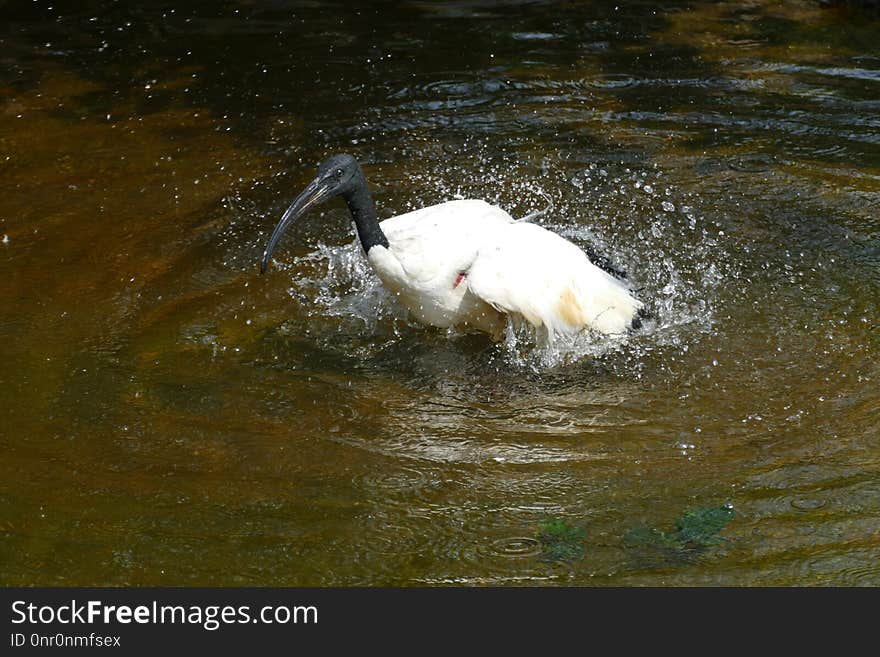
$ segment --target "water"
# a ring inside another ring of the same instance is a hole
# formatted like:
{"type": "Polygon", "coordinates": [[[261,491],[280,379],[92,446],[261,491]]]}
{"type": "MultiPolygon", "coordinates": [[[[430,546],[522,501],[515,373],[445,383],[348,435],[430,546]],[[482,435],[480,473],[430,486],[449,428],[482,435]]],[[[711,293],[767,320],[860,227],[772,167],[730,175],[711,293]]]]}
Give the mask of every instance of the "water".
{"type": "Polygon", "coordinates": [[[77,11],[39,1],[0,6],[0,243],[2,363],[0,370],[0,582],[4,584],[501,585],[880,584],[880,367],[877,363],[880,273],[880,23],[869,15],[817,8],[815,3],[490,3],[381,3],[180,3],[137,9],[85,2],[77,11]],[[621,340],[580,339],[547,347],[519,327],[497,345],[479,335],[418,327],[379,285],[363,259],[341,204],[315,211],[284,238],[269,274],[258,276],[258,260],[272,226],[324,156],[348,150],[363,163],[382,217],[461,196],[487,199],[520,216],[554,202],[542,224],[625,268],[653,315],[643,330],[621,340]],[[669,533],[686,511],[725,506],[735,515],[709,546],[658,556],[626,540],[635,529],[669,533]],[[564,558],[550,558],[540,536],[549,521],[581,529],[584,536],[564,558]]]}

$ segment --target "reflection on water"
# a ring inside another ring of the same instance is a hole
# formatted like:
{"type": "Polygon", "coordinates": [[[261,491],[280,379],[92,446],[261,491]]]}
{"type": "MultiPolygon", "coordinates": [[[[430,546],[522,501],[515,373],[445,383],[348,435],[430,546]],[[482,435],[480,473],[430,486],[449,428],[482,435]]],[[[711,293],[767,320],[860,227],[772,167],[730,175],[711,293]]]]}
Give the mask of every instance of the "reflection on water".
{"type": "Polygon", "coordinates": [[[203,3],[143,9],[88,3],[74,11],[39,2],[0,8],[0,159],[4,192],[0,197],[0,331],[3,337],[0,526],[0,583],[6,584],[880,584],[880,401],[876,387],[880,277],[880,62],[875,19],[803,3],[654,3],[412,2],[397,5],[203,3]],[[418,326],[370,274],[341,205],[314,212],[284,239],[269,274],[259,277],[257,261],[276,218],[325,155],[344,149],[363,161],[382,217],[453,198],[482,197],[520,216],[554,202],[542,224],[624,268],[652,313],[642,330],[619,340],[582,338],[546,347],[515,327],[504,342],[418,326]],[[624,539],[636,529],[672,526],[686,511],[730,504],[736,514],[715,541],[687,559],[645,560],[624,539]],[[548,520],[585,532],[565,559],[546,559],[539,536],[548,520]]]}

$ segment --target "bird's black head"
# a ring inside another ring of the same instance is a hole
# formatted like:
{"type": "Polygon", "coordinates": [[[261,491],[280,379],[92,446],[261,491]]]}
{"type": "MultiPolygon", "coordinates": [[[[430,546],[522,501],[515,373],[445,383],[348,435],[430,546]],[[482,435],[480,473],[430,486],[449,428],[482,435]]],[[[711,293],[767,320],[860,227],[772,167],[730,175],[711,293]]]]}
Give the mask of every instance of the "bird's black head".
{"type": "Polygon", "coordinates": [[[303,215],[311,208],[331,198],[342,196],[348,199],[360,188],[366,185],[361,169],[355,158],[347,154],[338,154],[330,157],[319,166],[316,177],[290,205],[276,226],[266,246],[261,263],[261,273],[265,272],[272,254],[285,230],[297,219],[303,215]]]}
{"type": "Polygon", "coordinates": [[[359,165],[353,156],[346,154],[338,154],[330,157],[319,166],[315,181],[322,181],[330,190],[330,196],[344,196],[347,192],[351,192],[360,182],[363,175],[359,165]]]}

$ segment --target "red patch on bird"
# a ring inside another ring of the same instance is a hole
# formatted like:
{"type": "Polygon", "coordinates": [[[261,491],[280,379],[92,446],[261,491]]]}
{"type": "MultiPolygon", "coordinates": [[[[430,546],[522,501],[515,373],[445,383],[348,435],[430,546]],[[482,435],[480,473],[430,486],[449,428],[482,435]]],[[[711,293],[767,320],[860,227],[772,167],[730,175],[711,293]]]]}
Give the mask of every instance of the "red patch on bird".
{"type": "Polygon", "coordinates": [[[461,281],[465,278],[466,274],[465,272],[460,272],[457,277],[454,283],[453,288],[453,289],[457,288],[461,281]]]}

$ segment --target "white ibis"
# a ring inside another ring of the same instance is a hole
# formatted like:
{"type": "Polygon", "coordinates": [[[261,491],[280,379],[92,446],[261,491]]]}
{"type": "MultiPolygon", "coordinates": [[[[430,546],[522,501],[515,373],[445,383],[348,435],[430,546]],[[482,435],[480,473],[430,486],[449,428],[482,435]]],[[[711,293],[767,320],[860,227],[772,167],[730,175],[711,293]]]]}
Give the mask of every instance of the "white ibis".
{"type": "Polygon", "coordinates": [[[637,324],[643,304],[633,296],[624,283],[591,262],[584,251],[562,237],[535,224],[515,220],[505,211],[481,200],[455,200],[416,210],[379,222],[364,174],[356,160],[348,154],[330,156],[319,168],[315,178],[285,211],[266,245],[261,264],[261,273],[265,272],[271,256],[285,230],[311,207],[338,195],[347,202],[365,255],[385,287],[398,297],[420,322],[437,327],[470,326],[500,338],[507,324],[507,316],[519,316],[537,328],[544,327],[548,341],[557,335],[592,330],[605,334],[620,334],[637,324]]]}

